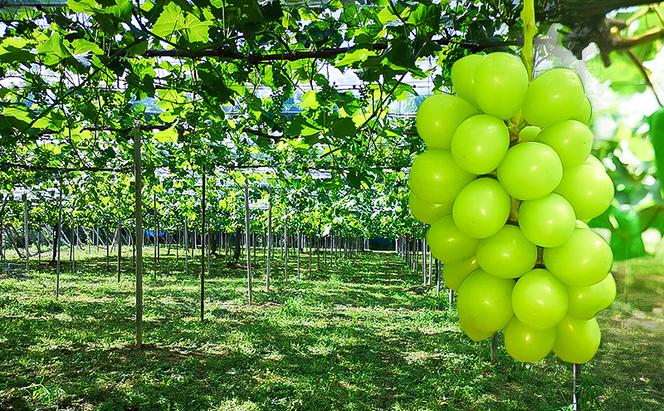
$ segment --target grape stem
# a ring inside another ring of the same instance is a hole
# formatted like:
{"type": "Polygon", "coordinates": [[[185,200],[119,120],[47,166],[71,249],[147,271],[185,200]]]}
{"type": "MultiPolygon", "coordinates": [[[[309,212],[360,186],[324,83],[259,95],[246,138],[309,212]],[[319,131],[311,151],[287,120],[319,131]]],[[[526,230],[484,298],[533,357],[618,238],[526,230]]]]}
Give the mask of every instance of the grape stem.
{"type": "Polygon", "coordinates": [[[524,41],[522,51],[522,59],[527,70],[529,81],[533,79],[533,67],[534,53],[533,44],[534,38],[538,31],[535,18],[535,11],[534,0],[524,0],[524,5],[521,13],[521,17],[523,24],[524,41]]]}
{"type": "Polygon", "coordinates": [[[518,218],[519,214],[518,212],[521,201],[517,199],[513,198],[511,198],[511,206],[510,213],[508,219],[510,221],[511,221],[515,222],[517,226],[518,224],[518,218]]]}
{"type": "Polygon", "coordinates": [[[519,133],[524,127],[528,125],[523,116],[521,112],[518,113],[510,119],[507,124],[510,136],[510,147],[514,145],[519,143],[519,133]]]}

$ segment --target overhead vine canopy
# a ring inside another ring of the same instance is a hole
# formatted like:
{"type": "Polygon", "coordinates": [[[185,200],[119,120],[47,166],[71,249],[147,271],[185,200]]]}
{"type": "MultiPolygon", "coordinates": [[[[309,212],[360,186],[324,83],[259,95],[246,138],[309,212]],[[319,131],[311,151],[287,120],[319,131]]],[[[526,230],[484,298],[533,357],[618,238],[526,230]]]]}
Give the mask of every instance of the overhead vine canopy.
{"type": "MultiPolygon", "coordinates": [[[[509,1],[366,1],[362,0],[276,1],[236,0],[190,1],[70,0],[66,2],[5,1],[1,3],[0,75],[2,80],[0,131],[0,174],[4,188],[47,181],[57,173],[110,171],[122,174],[132,169],[130,131],[140,130],[144,142],[143,165],[149,187],[160,187],[167,178],[183,179],[197,172],[268,170],[286,179],[307,173],[311,181],[354,188],[404,187],[404,172],[412,153],[422,149],[409,115],[400,115],[394,104],[448,86],[450,64],[466,53],[521,44],[520,2],[509,1]],[[325,172],[329,178],[315,179],[311,172],[325,172]],[[337,84],[339,78],[352,79],[351,84],[337,84]]],[[[599,31],[587,34],[573,32],[573,16],[602,23],[608,10],[647,1],[584,1],[562,0],[537,2],[540,20],[567,22],[576,45],[593,40],[599,31]]],[[[116,177],[114,185],[123,182],[125,177],[116,177]]]]}

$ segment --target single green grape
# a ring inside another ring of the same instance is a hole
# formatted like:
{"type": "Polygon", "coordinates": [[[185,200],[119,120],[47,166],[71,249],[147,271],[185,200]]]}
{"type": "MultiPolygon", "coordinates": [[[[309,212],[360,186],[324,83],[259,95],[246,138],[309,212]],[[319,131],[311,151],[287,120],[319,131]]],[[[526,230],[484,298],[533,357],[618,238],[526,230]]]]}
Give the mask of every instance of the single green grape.
{"type": "Polygon", "coordinates": [[[481,268],[490,274],[498,277],[507,278],[517,278],[533,269],[536,262],[538,253],[537,247],[526,238],[518,227],[511,225],[505,225],[494,235],[488,238],[480,240],[477,252],[477,259],[481,268]]]}
{"type": "Polygon", "coordinates": [[[477,101],[475,95],[475,72],[480,62],[483,60],[484,56],[475,54],[472,54],[464,57],[458,60],[452,65],[451,74],[452,85],[457,95],[464,99],[476,107],[478,107],[477,101]]]}
{"type": "Polygon", "coordinates": [[[496,234],[505,224],[509,216],[511,205],[510,197],[500,184],[492,178],[484,177],[469,183],[458,195],[453,205],[452,214],[456,226],[467,235],[476,238],[485,238],[496,234]]]}
{"type": "Polygon", "coordinates": [[[445,264],[442,271],[445,286],[454,291],[457,291],[462,283],[469,274],[479,268],[478,259],[474,256],[459,262],[445,264]]]}
{"type": "Polygon", "coordinates": [[[591,360],[598,351],[601,340],[601,331],[596,319],[584,320],[575,319],[567,315],[556,327],[556,339],[553,349],[554,353],[563,361],[575,364],[582,364],[591,360]]]}
{"type": "Polygon", "coordinates": [[[566,242],[558,246],[545,249],[543,253],[543,258],[546,268],[568,286],[590,286],[603,280],[609,272],[612,264],[613,257],[611,249],[604,239],[592,230],[583,228],[576,228],[566,242]]]}
{"type": "Polygon", "coordinates": [[[510,119],[520,111],[528,85],[528,77],[527,72],[520,58],[512,54],[501,52],[496,52],[488,55],[479,62],[475,71],[475,97],[480,108],[484,113],[489,114],[504,120],[510,119]]]}
{"type": "Polygon", "coordinates": [[[563,168],[560,159],[555,151],[547,145],[537,142],[528,142],[515,145],[509,149],[504,159],[497,169],[497,178],[511,196],[520,200],[531,200],[543,197],[552,192],[559,184],[563,176],[563,168]]]}
{"type": "Polygon", "coordinates": [[[568,315],[577,319],[589,320],[602,310],[608,308],[614,300],[616,296],[616,283],[613,276],[610,272],[603,280],[596,284],[589,286],[568,286],[569,303],[568,310],[568,315]]]}
{"type": "Polygon", "coordinates": [[[426,98],[419,107],[416,116],[416,128],[419,135],[425,142],[428,148],[439,149],[449,149],[451,140],[454,132],[461,122],[470,117],[478,112],[476,108],[466,101],[457,96],[446,94],[435,94],[426,98]]]}
{"type": "Polygon", "coordinates": [[[559,157],[564,168],[568,168],[582,164],[587,158],[591,150],[593,138],[593,132],[584,124],[576,120],[566,120],[544,128],[537,137],[537,141],[546,144],[555,150],[559,157]]]}
{"type": "Polygon", "coordinates": [[[577,166],[566,169],[561,181],[555,192],[566,198],[572,206],[578,219],[587,221],[603,213],[610,205],[614,196],[614,186],[612,181],[604,169],[589,163],[585,163],[577,166]]]}
{"type": "Polygon", "coordinates": [[[545,269],[536,269],[527,273],[520,278],[514,287],[512,295],[512,305],[515,315],[526,325],[538,330],[550,329],[556,326],[566,314],[568,309],[568,296],[566,287],[561,281],[545,269]]]}
{"type": "Polygon", "coordinates": [[[443,204],[431,203],[418,198],[412,191],[409,196],[409,208],[414,218],[426,224],[431,224],[439,218],[451,214],[452,210],[452,203],[443,204]]]}
{"type": "Polygon", "coordinates": [[[511,297],[514,280],[494,277],[480,269],[470,274],[463,282],[458,290],[457,307],[460,316],[465,317],[473,328],[486,332],[493,333],[503,328],[513,316],[511,297]]]}
{"type": "Polygon", "coordinates": [[[478,342],[487,339],[492,336],[495,332],[488,332],[482,331],[474,327],[468,319],[462,315],[459,315],[459,325],[462,331],[473,341],[478,342]]]}
{"type": "Polygon", "coordinates": [[[544,197],[534,200],[526,201],[520,204],[518,219],[519,225],[525,237],[531,242],[542,247],[557,247],[562,245],[568,241],[572,235],[575,229],[576,221],[573,208],[563,197],[554,193],[552,193],[544,197]]]}
{"type": "Polygon", "coordinates": [[[503,121],[492,116],[482,114],[473,116],[463,121],[454,133],[451,144],[451,152],[455,161],[460,167],[469,172],[477,175],[490,173],[500,164],[508,150],[510,141],[509,130],[503,121]]]}
{"type": "Polygon", "coordinates": [[[415,158],[412,165],[409,176],[409,185],[412,192],[421,199],[428,202],[438,204],[447,204],[452,203],[462,189],[476,177],[462,169],[455,163],[449,150],[429,149],[415,158]]]}
{"type": "Polygon", "coordinates": [[[544,359],[551,351],[555,342],[556,334],[556,329],[538,330],[523,324],[515,315],[503,330],[506,352],[513,358],[519,361],[533,363],[544,359]]]}
{"type": "Polygon", "coordinates": [[[574,71],[563,68],[554,68],[543,73],[533,80],[530,84],[524,98],[522,111],[528,123],[544,128],[568,119],[575,119],[584,121],[588,111],[586,105],[587,99],[580,79],[574,71]]]}
{"type": "Polygon", "coordinates": [[[460,231],[454,223],[452,216],[446,216],[438,219],[432,223],[426,234],[426,239],[433,256],[445,264],[450,264],[462,261],[474,256],[478,245],[478,240],[467,235],[460,231]]]}

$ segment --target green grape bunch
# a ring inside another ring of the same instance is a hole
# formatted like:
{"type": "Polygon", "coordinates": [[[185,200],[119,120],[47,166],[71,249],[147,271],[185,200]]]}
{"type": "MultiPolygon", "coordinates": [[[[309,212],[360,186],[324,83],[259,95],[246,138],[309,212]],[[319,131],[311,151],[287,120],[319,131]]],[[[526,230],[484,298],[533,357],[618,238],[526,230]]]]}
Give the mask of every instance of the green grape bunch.
{"type": "Polygon", "coordinates": [[[454,94],[435,94],[425,99],[417,111],[416,130],[428,149],[414,159],[409,176],[411,214],[418,220],[430,225],[426,235],[432,254],[444,264],[443,275],[446,284],[458,293],[459,326],[473,341],[481,341],[503,329],[506,350],[514,359],[525,362],[537,362],[553,351],[563,362],[586,363],[594,357],[600,345],[601,333],[595,315],[612,303],[616,294],[616,283],[610,272],[613,256],[609,245],[585,223],[608,209],[614,195],[614,187],[601,162],[590,154],[594,135],[587,125],[591,116],[591,106],[578,75],[567,68],[554,68],[541,74],[531,82],[521,59],[508,53],[499,52],[486,55],[470,55],[455,62],[451,72],[454,94]]]}

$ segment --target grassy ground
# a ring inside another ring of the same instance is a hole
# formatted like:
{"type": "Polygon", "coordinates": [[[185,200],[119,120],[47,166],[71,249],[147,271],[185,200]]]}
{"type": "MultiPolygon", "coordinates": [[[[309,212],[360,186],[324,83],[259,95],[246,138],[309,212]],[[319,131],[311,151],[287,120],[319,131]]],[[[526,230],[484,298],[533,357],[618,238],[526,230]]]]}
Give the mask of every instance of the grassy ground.
{"type": "MultiPolygon", "coordinates": [[[[497,364],[489,362],[490,342],[472,343],[457,329],[455,309],[447,310],[446,297],[419,286],[420,276],[408,271],[397,255],[386,253],[367,253],[334,265],[321,264],[321,271],[308,272],[308,264],[303,260],[302,280],[295,279],[293,263],[288,281],[284,279],[283,266],[275,262],[273,291],[265,292],[262,283],[263,264],[258,265],[253,307],[245,306],[246,292],[242,267],[231,267],[222,259],[215,260],[207,283],[206,322],[199,322],[198,279],[183,274],[183,263],[172,256],[162,258],[160,274],[153,279],[150,256],[146,256],[144,349],[133,349],[133,288],[130,258],[126,258],[123,279],[118,285],[113,269],[106,271],[103,257],[91,257],[77,264],[76,272],[63,272],[61,299],[54,299],[54,269],[44,265],[25,278],[0,277],[0,409],[114,409],[319,410],[336,409],[359,410],[490,409],[556,410],[566,408],[570,401],[570,367],[551,356],[535,366],[513,362],[501,347],[497,364]]],[[[664,284],[660,266],[649,259],[617,266],[620,300],[600,317],[605,336],[597,358],[582,370],[582,394],[584,410],[664,410],[664,284]]]]}

